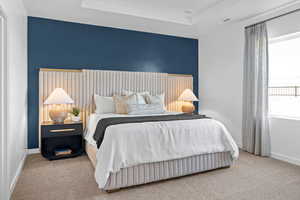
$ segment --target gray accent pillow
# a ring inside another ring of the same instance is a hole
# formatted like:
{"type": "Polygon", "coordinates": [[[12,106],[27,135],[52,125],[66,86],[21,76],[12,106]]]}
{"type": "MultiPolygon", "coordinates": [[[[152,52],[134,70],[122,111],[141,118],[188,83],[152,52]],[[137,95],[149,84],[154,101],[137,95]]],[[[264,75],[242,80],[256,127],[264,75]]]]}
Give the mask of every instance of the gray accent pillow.
{"type": "Polygon", "coordinates": [[[164,110],[166,110],[165,103],[164,104],[165,98],[165,94],[163,93],[159,95],[149,95],[151,94],[146,95],[146,100],[147,104],[161,104],[163,106],[164,110]]]}
{"type": "Polygon", "coordinates": [[[160,114],[165,113],[164,105],[159,103],[157,104],[127,104],[127,110],[129,115],[139,115],[156,114],[160,114]]]}
{"type": "Polygon", "coordinates": [[[138,104],[146,104],[146,95],[149,95],[150,93],[146,91],[144,92],[135,92],[131,91],[123,90],[122,94],[126,96],[135,95],[136,95],[138,104]]]}

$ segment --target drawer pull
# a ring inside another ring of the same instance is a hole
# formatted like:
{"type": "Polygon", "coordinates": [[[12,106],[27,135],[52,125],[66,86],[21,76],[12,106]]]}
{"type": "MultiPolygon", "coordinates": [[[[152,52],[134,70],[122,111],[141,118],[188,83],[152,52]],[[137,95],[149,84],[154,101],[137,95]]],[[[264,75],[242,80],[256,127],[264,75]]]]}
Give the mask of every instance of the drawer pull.
{"type": "Polygon", "coordinates": [[[63,132],[67,132],[74,131],[77,129],[59,129],[55,130],[50,130],[50,132],[54,133],[63,132]]]}

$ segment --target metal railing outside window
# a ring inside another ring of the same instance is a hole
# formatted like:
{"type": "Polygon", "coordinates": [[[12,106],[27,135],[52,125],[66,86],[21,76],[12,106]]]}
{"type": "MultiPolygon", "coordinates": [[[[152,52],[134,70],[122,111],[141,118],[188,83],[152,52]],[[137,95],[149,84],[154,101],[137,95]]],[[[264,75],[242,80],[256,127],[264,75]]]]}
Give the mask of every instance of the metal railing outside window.
{"type": "Polygon", "coordinates": [[[300,86],[278,86],[276,87],[269,87],[269,96],[281,96],[292,97],[290,96],[299,97],[300,95],[300,86]]]}

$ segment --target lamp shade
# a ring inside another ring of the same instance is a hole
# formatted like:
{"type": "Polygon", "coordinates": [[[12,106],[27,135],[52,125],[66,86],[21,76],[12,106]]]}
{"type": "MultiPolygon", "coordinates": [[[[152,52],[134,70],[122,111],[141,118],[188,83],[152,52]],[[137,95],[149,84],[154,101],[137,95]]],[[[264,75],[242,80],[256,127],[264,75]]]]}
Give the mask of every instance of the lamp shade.
{"type": "Polygon", "coordinates": [[[48,97],[44,103],[45,104],[73,104],[74,102],[70,96],[61,88],[56,88],[48,97]]]}
{"type": "Polygon", "coordinates": [[[185,101],[198,101],[197,97],[196,97],[191,89],[185,89],[181,95],[179,96],[178,100],[185,101]]]}

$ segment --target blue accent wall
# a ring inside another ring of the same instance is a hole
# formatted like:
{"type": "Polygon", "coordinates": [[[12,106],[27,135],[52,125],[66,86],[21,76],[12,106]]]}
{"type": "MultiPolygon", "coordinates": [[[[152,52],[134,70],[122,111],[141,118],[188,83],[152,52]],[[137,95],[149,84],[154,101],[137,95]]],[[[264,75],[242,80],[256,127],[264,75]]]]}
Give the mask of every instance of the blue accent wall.
{"type": "Polygon", "coordinates": [[[53,20],[33,17],[28,17],[28,148],[38,148],[38,122],[39,116],[38,111],[39,107],[38,88],[38,76],[39,68],[48,67],[52,68],[83,69],[119,70],[126,71],[155,72],[183,74],[192,74],[194,78],[194,91],[197,95],[198,87],[198,40],[143,32],[134,31],[112,28],[90,25],[53,20]]]}

